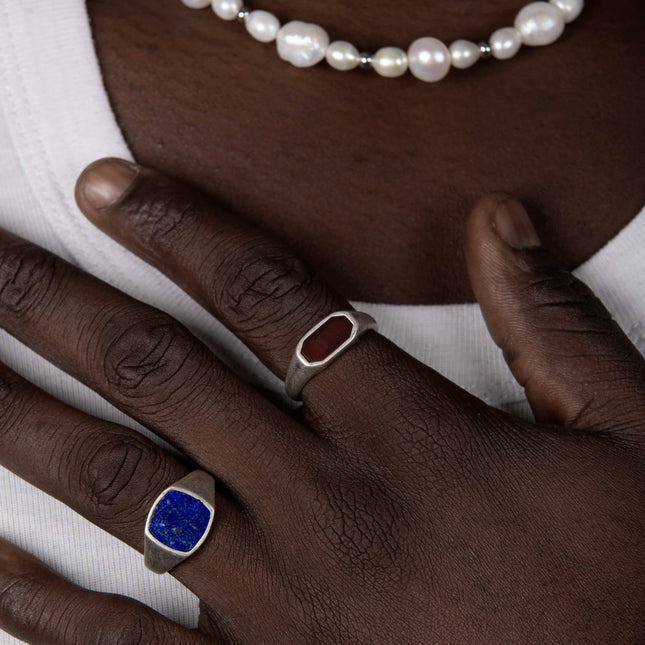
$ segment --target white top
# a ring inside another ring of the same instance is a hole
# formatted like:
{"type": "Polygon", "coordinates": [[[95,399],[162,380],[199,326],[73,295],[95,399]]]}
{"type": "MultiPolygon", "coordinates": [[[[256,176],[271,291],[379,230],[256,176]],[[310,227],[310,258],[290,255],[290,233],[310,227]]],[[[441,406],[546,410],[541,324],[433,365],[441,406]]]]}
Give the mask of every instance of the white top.
{"type": "MultiPolygon", "coordinates": [[[[132,295],[169,312],[203,338],[243,372],[274,388],[282,387],[235,338],[164,277],[93,227],[76,208],[72,191],[78,174],[90,162],[105,155],[132,158],[112,114],[102,83],[83,0],[0,0],[0,225],[51,250],[132,295]]],[[[77,516],[73,511],[0,468],[0,535],[41,558],[65,576],[86,587],[130,595],[188,626],[196,626],[197,600],[169,575],[157,576],[146,571],[141,555],[77,516]]],[[[520,387],[514,382],[499,351],[489,338],[477,305],[405,306],[353,303],[379,320],[381,331],[401,347],[489,403],[527,416],[529,409],[520,387]]],[[[642,353],[645,346],[645,209],[608,245],[575,272],[595,290],[642,353]]],[[[0,360],[55,396],[94,415],[134,427],[135,423],[81,385],[0,331],[0,360]]],[[[19,642],[0,632],[0,645],[19,642]]]]}

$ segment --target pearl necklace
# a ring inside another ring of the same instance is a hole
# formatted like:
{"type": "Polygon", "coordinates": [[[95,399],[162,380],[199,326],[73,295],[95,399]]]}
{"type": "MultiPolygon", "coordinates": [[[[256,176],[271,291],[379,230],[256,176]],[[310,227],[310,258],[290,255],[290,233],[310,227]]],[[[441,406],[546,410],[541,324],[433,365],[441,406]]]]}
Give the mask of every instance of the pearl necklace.
{"type": "Polygon", "coordinates": [[[291,21],[282,26],[274,14],[261,10],[251,10],[240,0],[181,0],[188,8],[201,9],[210,6],[221,19],[230,21],[236,19],[244,24],[249,34],[260,42],[276,42],[279,56],[297,67],[310,67],[325,59],[332,68],[345,71],[358,67],[374,69],[379,75],[392,78],[402,76],[408,69],[418,79],[428,82],[437,82],[447,75],[451,66],[460,69],[469,68],[480,59],[494,58],[504,60],[514,57],[522,45],[541,46],[553,43],[562,35],[566,24],[576,19],[584,8],[584,0],[555,0],[531,2],[518,13],[512,27],[504,27],[495,31],[487,41],[477,43],[462,39],[453,42],[449,47],[434,37],[423,37],[415,40],[406,51],[397,47],[386,46],[373,53],[361,52],[351,43],[344,41],[331,42],[327,32],[320,26],[299,21],[291,21]]]}

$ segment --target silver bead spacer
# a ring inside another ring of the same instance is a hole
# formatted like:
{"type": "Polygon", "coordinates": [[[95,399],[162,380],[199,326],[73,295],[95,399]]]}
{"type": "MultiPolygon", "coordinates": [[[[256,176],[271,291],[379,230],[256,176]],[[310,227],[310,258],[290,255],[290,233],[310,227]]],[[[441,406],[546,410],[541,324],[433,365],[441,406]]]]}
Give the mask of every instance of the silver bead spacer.
{"type": "Polygon", "coordinates": [[[480,57],[485,60],[489,59],[493,57],[491,45],[487,41],[483,41],[478,44],[480,51],[480,57]]]}
{"type": "Polygon", "coordinates": [[[373,69],[373,54],[369,52],[361,52],[359,55],[359,61],[360,59],[359,65],[361,69],[373,69]]]}
{"type": "Polygon", "coordinates": [[[248,17],[250,15],[251,11],[248,6],[242,6],[238,12],[236,18],[238,22],[244,23],[248,17]]]}

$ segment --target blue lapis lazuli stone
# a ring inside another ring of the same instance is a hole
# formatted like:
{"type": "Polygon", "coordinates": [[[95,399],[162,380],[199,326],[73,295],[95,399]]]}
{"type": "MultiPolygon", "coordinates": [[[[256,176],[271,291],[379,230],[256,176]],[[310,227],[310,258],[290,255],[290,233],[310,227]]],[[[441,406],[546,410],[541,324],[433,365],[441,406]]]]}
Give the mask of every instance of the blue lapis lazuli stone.
{"type": "Polygon", "coordinates": [[[209,509],[199,500],[186,493],[179,491],[168,491],[159,502],[153,511],[148,527],[151,534],[161,543],[177,551],[186,552],[191,551],[203,536],[208,526],[211,514],[209,509]]]}

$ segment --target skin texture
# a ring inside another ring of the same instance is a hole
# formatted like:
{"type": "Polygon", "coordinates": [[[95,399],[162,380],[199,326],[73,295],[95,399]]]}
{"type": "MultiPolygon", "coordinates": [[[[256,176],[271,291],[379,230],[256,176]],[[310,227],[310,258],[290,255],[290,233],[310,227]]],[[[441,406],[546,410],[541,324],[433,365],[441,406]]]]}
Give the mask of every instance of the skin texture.
{"type": "MultiPolygon", "coordinates": [[[[498,192],[480,199],[467,222],[465,248],[471,282],[491,332],[531,402],[537,423],[530,423],[488,407],[372,331],[307,384],[297,414],[285,414],[225,367],[188,331],[164,313],[137,302],[24,240],[0,231],[0,326],[175,445],[193,464],[218,478],[216,526],[201,550],[172,572],[202,600],[199,630],[190,632],[128,599],[82,591],[6,542],[0,542],[0,627],[33,644],[279,645],[560,644],[631,645],[645,640],[645,503],[645,361],[587,288],[559,266],[541,244],[522,203],[498,192]]],[[[78,206],[98,227],[168,275],[236,333],[282,379],[296,340],[326,313],[348,305],[284,245],[249,226],[195,189],[145,168],[110,160],[91,165],[77,184],[78,206]]],[[[158,492],[187,473],[187,465],[134,431],[90,417],[59,402],[0,365],[0,463],[61,500],[135,548],[142,549],[145,514],[158,492]]]]}
{"type": "MultiPolygon", "coordinates": [[[[359,72],[343,74],[324,67],[300,71],[279,60],[273,46],[254,42],[239,24],[222,22],[210,10],[190,11],[177,0],[89,0],[88,5],[107,90],[126,139],[138,160],[195,183],[237,212],[239,219],[253,222],[285,241],[347,298],[398,303],[440,303],[472,300],[463,253],[464,221],[474,202],[484,193],[502,188],[524,198],[540,234],[563,267],[571,268],[586,260],[638,213],[645,200],[641,169],[645,166],[642,116],[645,106],[643,6],[635,1],[591,2],[555,46],[524,50],[512,61],[484,63],[429,86],[409,76],[393,80],[359,72]]],[[[497,2],[392,0],[307,2],[303,0],[264,0],[259,4],[285,20],[298,19],[324,24],[333,38],[347,39],[368,50],[388,43],[406,47],[417,37],[430,33],[448,42],[463,36],[478,41],[511,22],[524,0],[497,2]]]]}

